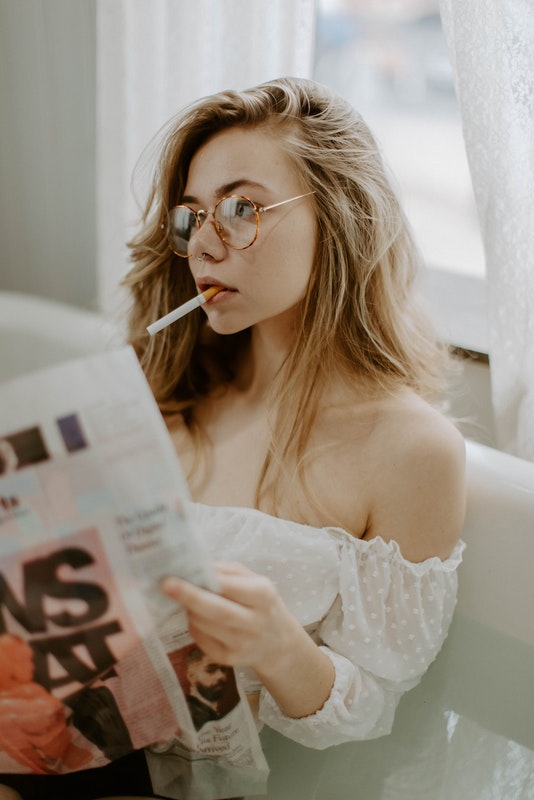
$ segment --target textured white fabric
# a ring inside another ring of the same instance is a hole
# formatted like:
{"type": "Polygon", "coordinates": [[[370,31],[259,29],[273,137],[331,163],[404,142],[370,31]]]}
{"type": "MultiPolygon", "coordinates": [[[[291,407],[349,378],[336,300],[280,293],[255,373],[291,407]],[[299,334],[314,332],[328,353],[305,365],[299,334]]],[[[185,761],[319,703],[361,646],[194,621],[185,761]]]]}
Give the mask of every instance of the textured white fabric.
{"type": "MultiPolygon", "coordinates": [[[[111,311],[118,301],[114,294],[118,283],[127,270],[127,254],[125,243],[132,235],[140,213],[131,189],[132,172],[139,156],[163,124],[187,104],[201,97],[226,88],[244,88],[286,74],[307,77],[311,76],[314,29],[314,0],[195,0],[189,3],[170,0],[97,0],[97,178],[98,275],[100,307],[111,311]]],[[[136,189],[139,201],[145,202],[147,188],[140,184],[136,189]]]]}
{"type": "Polygon", "coordinates": [[[486,255],[491,375],[498,444],[499,448],[534,462],[534,3],[530,0],[440,0],[440,12],[454,67],[465,140],[486,255]]]}
{"type": "MultiPolygon", "coordinates": [[[[286,717],[265,689],[261,689],[260,720],[302,744],[319,749],[350,740],[374,738],[389,733],[398,701],[402,693],[416,685],[439,651],[446,636],[456,602],[457,572],[464,546],[461,541],[447,560],[432,558],[420,563],[412,563],[404,559],[397,544],[377,538],[369,541],[358,540],[339,528],[316,528],[276,518],[255,509],[215,507],[192,503],[189,512],[193,523],[198,526],[213,558],[240,561],[273,581],[289,609],[331,659],[336,669],[335,683],[329,698],[321,710],[300,720],[286,717]]],[[[247,693],[262,687],[252,671],[239,672],[247,693]]]]}

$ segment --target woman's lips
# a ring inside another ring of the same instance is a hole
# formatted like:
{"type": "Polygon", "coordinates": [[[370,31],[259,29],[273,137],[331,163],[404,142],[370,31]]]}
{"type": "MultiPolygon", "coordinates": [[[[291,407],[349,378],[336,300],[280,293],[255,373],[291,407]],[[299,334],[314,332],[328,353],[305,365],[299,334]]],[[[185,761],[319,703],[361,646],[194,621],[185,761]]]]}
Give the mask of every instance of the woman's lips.
{"type": "Polygon", "coordinates": [[[199,291],[204,291],[208,288],[212,286],[219,287],[222,289],[231,289],[233,288],[217,279],[210,276],[206,276],[196,280],[199,291]]]}
{"type": "Polygon", "coordinates": [[[237,290],[214,279],[209,278],[205,278],[200,281],[197,281],[197,286],[200,293],[204,292],[208,289],[212,288],[217,289],[216,294],[208,299],[206,303],[212,303],[222,299],[223,297],[236,292],[237,290]]]}
{"type": "Polygon", "coordinates": [[[226,297],[227,297],[231,294],[236,293],[237,290],[231,289],[226,287],[222,287],[218,289],[216,294],[207,301],[207,304],[214,304],[222,301],[226,297]]]}

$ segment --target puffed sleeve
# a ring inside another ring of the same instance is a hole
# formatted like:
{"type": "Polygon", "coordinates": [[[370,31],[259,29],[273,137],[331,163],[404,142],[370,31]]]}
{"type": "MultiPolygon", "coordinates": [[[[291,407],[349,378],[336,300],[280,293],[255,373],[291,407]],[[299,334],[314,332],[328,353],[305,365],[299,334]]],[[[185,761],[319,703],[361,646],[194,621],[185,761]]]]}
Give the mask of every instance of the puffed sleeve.
{"type": "Polygon", "coordinates": [[[402,694],[416,685],[437,655],[446,637],[456,603],[457,585],[457,568],[461,561],[464,544],[460,541],[447,561],[434,557],[420,563],[412,563],[404,559],[396,542],[385,542],[380,537],[367,541],[353,539],[341,531],[331,530],[338,540],[339,572],[339,589],[334,601],[312,636],[335,665],[335,681],[329,697],[321,709],[312,715],[297,719],[285,716],[267,691],[262,688],[259,713],[260,720],[289,738],[309,747],[321,749],[348,741],[375,738],[390,733],[396,708],[402,694]]]}

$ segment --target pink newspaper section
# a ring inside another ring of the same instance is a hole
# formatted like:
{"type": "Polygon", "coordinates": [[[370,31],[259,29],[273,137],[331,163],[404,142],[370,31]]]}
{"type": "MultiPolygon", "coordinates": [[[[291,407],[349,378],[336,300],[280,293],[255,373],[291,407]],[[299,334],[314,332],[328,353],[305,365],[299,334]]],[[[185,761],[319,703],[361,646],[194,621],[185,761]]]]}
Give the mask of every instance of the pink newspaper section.
{"type": "Polygon", "coordinates": [[[33,653],[33,679],[62,700],[97,679],[111,669],[117,661],[140,644],[141,639],[119,594],[113,590],[113,572],[98,531],[93,528],[65,536],[59,541],[30,548],[24,554],[12,554],[2,559],[2,584],[4,628],[9,614],[11,648],[16,637],[31,644],[33,653]]]}
{"type": "Polygon", "coordinates": [[[245,775],[246,786],[258,787],[256,776],[267,772],[253,719],[232,668],[218,666],[216,691],[223,697],[217,715],[207,715],[192,695],[188,669],[203,656],[189,636],[184,612],[158,589],[163,575],[176,574],[216,592],[211,566],[203,549],[201,533],[193,529],[187,515],[188,493],[178,459],[133,350],[125,349],[60,365],[0,385],[0,772],[62,773],[102,765],[135,749],[146,747],[155,789],[164,785],[169,797],[180,796],[180,786],[169,777],[169,765],[179,759],[195,765],[196,796],[209,798],[209,788],[202,789],[202,764],[210,760],[245,775]]]}

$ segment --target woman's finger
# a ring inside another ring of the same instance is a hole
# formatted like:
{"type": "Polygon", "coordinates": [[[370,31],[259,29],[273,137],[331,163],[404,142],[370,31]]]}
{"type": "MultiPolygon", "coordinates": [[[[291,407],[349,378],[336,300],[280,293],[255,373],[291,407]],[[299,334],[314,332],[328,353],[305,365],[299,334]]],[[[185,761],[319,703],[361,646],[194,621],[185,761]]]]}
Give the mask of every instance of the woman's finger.
{"type": "Polygon", "coordinates": [[[249,622],[250,610],[247,606],[221,595],[210,592],[178,578],[172,576],[167,578],[162,582],[161,587],[165,594],[181,604],[187,612],[198,620],[203,619],[209,625],[219,624],[225,627],[232,623],[234,627],[246,626],[249,622]]]}
{"type": "Polygon", "coordinates": [[[213,563],[217,572],[229,575],[257,575],[252,570],[241,562],[233,561],[214,561],[213,563]]]}
{"type": "Polygon", "coordinates": [[[244,574],[217,572],[220,586],[220,593],[223,597],[250,608],[268,609],[275,604],[279,596],[274,584],[266,577],[249,571],[244,574]]]}
{"type": "MultiPolygon", "coordinates": [[[[219,584],[219,591],[216,595],[181,579],[170,576],[162,582],[163,591],[187,607],[199,603],[198,608],[205,607],[207,613],[212,613],[217,605],[216,598],[222,598],[248,608],[263,608],[267,610],[275,605],[279,597],[275,586],[268,578],[257,574],[242,565],[234,565],[226,563],[224,568],[216,567],[219,584]]],[[[221,606],[222,612],[231,613],[230,606],[221,606]]]]}

